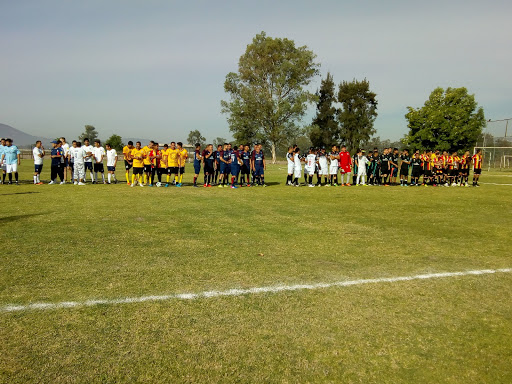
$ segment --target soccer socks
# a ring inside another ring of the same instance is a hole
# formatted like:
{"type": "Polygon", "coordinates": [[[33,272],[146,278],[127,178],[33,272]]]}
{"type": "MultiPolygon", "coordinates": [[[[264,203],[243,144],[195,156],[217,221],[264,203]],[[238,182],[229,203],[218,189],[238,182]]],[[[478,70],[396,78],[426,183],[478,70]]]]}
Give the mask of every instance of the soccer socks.
{"type": "Polygon", "coordinates": [[[37,176],[35,175],[33,176],[34,184],[37,184],[37,176]]]}
{"type": "Polygon", "coordinates": [[[101,173],[103,184],[105,181],[105,177],[104,173],[101,173]]]}
{"type": "Polygon", "coordinates": [[[111,181],[111,175],[112,174],[108,173],[108,182],[110,185],[111,181]]]}
{"type": "Polygon", "coordinates": [[[127,184],[131,183],[130,182],[129,175],[129,171],[126,171],[125,174],[127,184]]]}
{"type": "Polygon", "coordinates": [[[180,183],[178,181],[178,177],[179,176],[175,175],[175,184],[176,184],[180,183]]]}
{"type": "Polygon", "coordinates": [[[264,185],[265,184],[264,180],[264,176],[261,176],[261,184],[264,185]]]}
{"type": "Polygon", "coordinates": [[[196,182],[197,182],[197,178],[198,177],[194,176],[193,183],[193,185],[197,185],[196,182]]]}
{"type": "Polygon", "coordinates": [[[12,173],[9,173],[8,176],[9,183],[12,183],[12,173]]]}
{"type": "Polygon", "coordinates": [[[183,175],[182,173],[179,178],[179,184],[181,184],[182,183],[183,175]]]}
{"type": "Polygon", "coordinates": [[[132,185],[135,183],[135,179],[136,175],[134,174],[132,174],[132,185]]]}

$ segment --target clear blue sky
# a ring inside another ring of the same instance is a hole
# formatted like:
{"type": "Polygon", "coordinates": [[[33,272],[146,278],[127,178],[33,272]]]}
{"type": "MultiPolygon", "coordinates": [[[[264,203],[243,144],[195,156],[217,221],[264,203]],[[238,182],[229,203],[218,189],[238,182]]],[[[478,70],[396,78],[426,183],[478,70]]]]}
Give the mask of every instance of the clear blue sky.
{"type": "MultiPolygon", "coordinates": [[[[230,137],[225,117],[220,112],[220,100],[224,98],[223,84],[226,73],[237,70],[237,62],[254,36],[263,30],[271,37],[288,37],[300,45],[306,45],[317,54],[323,78],[329,70],[337,81],[367,78],[379,101],[376,129],[382,138],[398,139],[406,133],[406,106],[421,106],[435,87],[467,87],[484,109],[488,118],[511,118],[512,94],[510,20],[512,1],[277,1],[0,1],[0,121],[32,134],[48,137],[63,135],[72,138],[80,135],[85,124],[94,124],[104,139],[111,134],[162,140],[184,140],[191,129],[199,129],[209,141],[218,136],[230,137]]],[[[311,88],[316,91],[321,81],[319,76],[311,88]]],[[[314,106],[304,124],[309,123],[314,110],[314,106]]]]}

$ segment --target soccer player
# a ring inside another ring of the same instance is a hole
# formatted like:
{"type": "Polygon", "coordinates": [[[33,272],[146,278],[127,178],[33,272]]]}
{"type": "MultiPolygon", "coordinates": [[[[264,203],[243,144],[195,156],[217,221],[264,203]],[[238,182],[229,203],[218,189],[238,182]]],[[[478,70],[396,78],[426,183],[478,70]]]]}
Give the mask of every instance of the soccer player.
{"type": "Polygon", "coordinates": [[[357,185],[357,176],[359,172],[358,171],[358,157],[361,152],[361,150],[362,149],[358,148],[355,153],[352,157],[353,170],[352,175],[352,185],[357,185]]]}
{"type": "Polygon", "coordinates": [[[98,179],[98,172],[102,173],[101,174],[102,180],[105,185],[106,183],[104,173],[104,169],[103,160],[105,156],[105,150],[101,145],[100,139],[96,139],[94,143],[94,147],[92,151],[94,160],[94,170],[95,178],[94,176],[95,182],[92,183],[96,183],[98,179]]]}
{"type": "Polygon", "coordinates": [[[370,159],[369,172],[369,179],[368,184],[373,185],[380,185],[381,183],[380,175],[381,165],[381,158],[379,154],[377,149],[374,149],[373,153],[370,159]]]}
{"type": "Polygon", "coordinates": [[[115,170],[117,163],[117,153],[115,149],[113,149],[109,143],[106,143],[106,152],[107,162],[108,180],[108,184],[112,183],[117,184],[117,181],[115,175],[115,170]]]}
{"type": "Polygon", "coordinates": [[[330,161],[329,173],[330,181],[330,186],[337,186],[338,184],[338,175],[339,157],[339,153],[337,150],[337,146],[333,144],[331,151],[328,156],[328,157],[330,161]]]}
{"type": "Polygon", "coordinates": [[[201,146],[200,142],[195,144],[194,161],[194,174],[193,187],[198,187],[197,183],[197,179],[199,175],[201,167],[202,158],[201,151],[201,146]]]}
{"type": "Polygon", "coordinates": [[[43,159],[45,154],[44,149],[42,146],[42,143],[39,139],[36,143],[35,147],[33,148],[34,170],[34,184],[36,185],[40,185],[44,184],[40,181],[40,175],[42,171],[43,165],[43,159]]]}
{"type": "Polygon", "coordinates": [[[241,173],[241,186],[244,182],[247,187],[251,186],[250,182],[251,164],[251,157],[250,148],[248,144],[244,144],[243,151],[241,155],[242,162],[241,173]]]}
{"type": "Polygon", "coordinates": [[[12,186],[12,172],[15,176],[15,184],[18,185],[18,167],[20,164],[20,153],[21,153],[16,145],[13,145],[12,139],[8,138],[5,141],[5,145],[3,148],[3,152],[0,159],[0,163],[5,162],[6,168],[6,172],[8,176],[8,180],[9,180],[8,184],[12,186]]]}
{"type": "MultiPolygon", "coordinates": [[[[94,185],[96,181],[94,177],[93,170],[93,162],[92,164],[93,156],[93,146],[90,145],[90,142],[88,138],[84,138],[84,144],[82,147],[85,151],[86,152],[86,156],[84,160],[85,175],[88,169],[90,172],[91,180],[94,185]]],[[[86,181],[86,177],[84,176],[84,181],[86,181]]]]}
{"type": "Polygon", "coordinates": [[[367,174],[366,169],[366,165],[369,161],[366,155],[364,150],[359,150],[357,154],[356,164],[357,166],[357,170],[356,185],[360,185],[367,186],[366,182],[367,174]],[[360,180],[362,180],[362,184],[360,184],[360,180]]]}
{"type": "Polygon", "coordinates": [[[432,151],[430,150],[426,150],[428,151],[425,151],[421,158],[422,159],[423,179],[423,186],[428,186],[428,184],[432,184],[432,151]]]}
{"type": "Polygon", "coordinates": [[[217,149],[216,152],[215,150],[213,155],[214,159],[214,163],[215,173],[214,178],[213,185],[217,185],[219,181],[219,176],[221,167],[220,160],[221,153],[224,147],[220,144],[217,145],[217,149]]]}
{"type": "Polygon", "coordinates": [[[61,160],[63,155],[63,151],[60,147],[61,144],[60,141],[51,141],[53,148],[51,152],[51,180],[49,184],[56,184],[56,179],[58,175],[61,181],[60,184],[65,184],[64,177],[61,160]]]}
{"type": "Polygon", "coordinates": [[[398,185],[396,183],[396,179],[398,175],[399,152],[398,148],[394,148],[392,152],[389,157],[390,157],[390,184],[394,185],[398,185]]]}
{"type": "Polygon", "coordinates": [[[294,174],[294,149],[292,146],[288,146],[288,151],[286,155],[287,163],[287,178],[286,185],[292,185],[293,178],[294,174]]]}
{"type": "Polygon", "coordinates": [[[231,186],[232,190],[237,188],[235,184],[236,184],[240,170],[242,162],[240,158],[240,154],[237,146],[234,146],[233,150],[230,151],[231,160],[230,164],[231,180],[231,186]]]}
{"type": "Polygon", "coordinates": [[[229,149],[229,145],[226,143],[224,143],[223,147],[219,153],[219,158],[220,172],[219,183],[218,187],[226,187],[225,183],[226,184],[229,173],[230,168],[231,158],[229,149]]]}
{"type": "Polygon", "coordinates": [[[204,187],[212,187],[211,183],[212,183],[214,175],[214,165],[215,157],[214,159],[213,144],[208,144],[202,154],[204,174],[204,187]]]}
{"type": "Polygon", "coordinates": [[[169,148],[164,155],[166,161],[167,167],[167,174],[166,183],[165,187],[168,187],[171,175],[174,175],[173,183],[176,185],[178,182],[178,166],[179,168],[178,159],[178,151],[176,148],[176,142],[172,141],[169,148]]]}
{"type": "Polygon", "coordinates": [[[255,178],[257,181],[257,185],[261,186],[266,187],[264,179],[264,170],[266,170],[266,164],[264,155],[261,144],[256,144],[255,149],[252,154],[252,169],[254,173],[255,178]]]}
{"type": "Polygon", "coordinates": [[[85,182],[85,173],[84,160],[87,155],[80,142],[76,142],[70,150],[70,156],[73,161],[74,166],[73,167],[73,174],[74,184],[79,186],[85,185],[84,180],[85,182]]]}
{"type": "Polygon", "coordinates": [[[1,161],[1,160],[3,153],[3,148],[5,147],[6,141],[5,143],[5,138],[1,138],[0,141],[0,163],[2,171],[2,179],[0,182],[2,184],[6,183],[5,182],[6,172],[6,166],[4,161],[1,161]]]}
{"type": "Polygon", "coordinates": [[[153,147],[155,142],[151,140],[148,145],[147,145],[142,148],[143,153],[143,157],[144,179],[144,184],[146,185],[152,186],[152,182],[151,178],[152,174],[152,165],[151,161],[149,157],[149,153],[153,147]]]}
{"type": "Polygon", "coordinates": [[[294,151],[294,179],[293,184],[296,188],[300,186],[299,181],[301,174],[302,169],[301,165],[300,148],[296,147],[294,151]]]}
{"type": "Polygon", "coordinates": [[[478,181],[481,174],[483,161],[482,150],[478,149],[476,154],[472,156],[473,166],[473,181],[472,183],[473,187],[479,187],[478,181]]]}
{"type": "Polygon", "coordinates": [[[132,161],[133,166],[132,177],[131,187],[135,186],[136,177],[139,184],[139,186],[143,187],[143,181],[144,161],[143,163],[144,157],[144,152],[141,147],[141,142],[137,140],[135,148],[133,148],[130,154],[130,158],[132,161]]]}
{"type": "Polygon", "coordinates": [[[419,151],[416,151],[413,156],[411,163],[412,170],[411,173],[411,186],[416,185],[416,186],[420,186],[419,181],[419,179],[421,175],[422,165],[422,161],[420,157],[419,151]]]}
{"type": "Polygon", "coordinates": [[[319,167],[318,176],[318,185],[320,186],[322,185],[321,181],[322,175],[324,178],[325,186],[329,185],[328,181],[329,173],[328,157],[327,156],[326,149],[323,145],[318,154],[318,163],[319,167]]]}
{"type": "Polygon", "coordinates": [[[166,167],[165,163],[163,159],[163,155],[162,150],[159,149],[159,144],[154,142],[154,146],[151,149],[149,153],[149,157],[151,161],[152,165],[152,176],[151,174],[152,181],[155,185],[159,186],[162,184],[158,184],[154,181],[158,178],[158,183],[161,183],[162,175],[165,171],[166,167]]]}
{"type": "Polygon", "coordinates": [[[411,163],[411,159],[408,152],[408,149],[404,149],[401,154],[400,157],[401,162],[400,165],[400,182],[401,186],[408,186],[409,167],[411,163]]]}
{"type": "Polygon", "coordinates": [[[70,147],[65,138],[61,136],[60,140],[61,144],[61,147],[63,151],[63,156],[61,161],[62,163],[64,175],[64,179],[67,183],[69,181],[68,178],[68,172],[71,179],[72,178],[72,174],[70,173],[69,160],[69,151],[70,147]]]}
{"type": "Polygon", "coordinates": [[[459,175],[459,163],[460,159],[458,155],[457,151],[453,151],[451,156],[449,156],[448,163],[449,168],[450,172],[450,185],[453,187],[457,186],[457,183],[459,175]]]}
{"type": "Polygon", "coordinates": [[[185,172],[185,167],[186,161],[188,158],[188,152],[183,146],[182,142],[178,142],[177,144],[178,154],[178,169],[179,179],[177,184],[177,188],[182,186],[182,182],[183,176],[185,172]]]}
{"type": "Polygon", "coordinates": [[[342,144],[341,149],[339,156],[339,163],[341,182],[340,186],[350,186],[350,175],[352,171],[352,160],[350,154],[347,150],[346,146],[342,144]],[[346,178],[346,183],[345,181],[346,178]]]}
{"type": "Polygon", "coordinates": [[[131,152],[134,149],[133,142],[129,140],[127,145],[123,147],[123,153],[125,169],[125,174],[127,185],[130,185],[130,180],[129,171],[132,167],[131,152]]]}
{"type": "Polygon", "coordinates": [[[464,184],[465,187],[469,187],[469,182],[468,184],[469,178],[469,169],[471,164],[472,158],[469,151],[466,151],[464,155],[462,156],[461,161],[461,183],[465,183],[464,184]]]}
{"type": "Polygon", "coordinates": [[[390,171],[390,162],[389,152],[388,148],[384,148],[383,153],[380,157],[380,163],[381,161],[380,167],[381,179],[381,184],[385,186],[389,186],[388,182],[388,178],[390,171]]]}
{"type": "Polygon", "coordinates": [[[313,183],[313,178],[317,161],[317,158],[315,152],[315,148],[311,147],[310,146],[308,155],[306,157],[305,161],[307,165],[308,174],[308,178],[307,183],[308,187],[312,187],[316,186],[313,183]]]}
{"type": "Polygon", "coordinates": [[[73,140],[70,148],[69,159],[69,166],[71,173],[70,178],[73,179],[74,176],[74,159],[71,155],[71,148],[76,148],[77,146],[77,141],[75,140],[73,140]]]}

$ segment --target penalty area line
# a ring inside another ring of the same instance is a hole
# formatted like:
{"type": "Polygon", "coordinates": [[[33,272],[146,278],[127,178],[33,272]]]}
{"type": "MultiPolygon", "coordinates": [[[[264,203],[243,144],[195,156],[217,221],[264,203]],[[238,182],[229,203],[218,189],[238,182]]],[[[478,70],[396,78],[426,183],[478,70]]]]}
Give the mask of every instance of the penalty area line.
{"type": "Polygon", "coordinates": [[[206,291],[195,293],[183,293],[163,295],[154,295],[113,299],[102,299],[81,301],[45,302],[22,305],[7,305],[0,307],[0,313],[19,312],[34,310],[55,310],[59,309],[89,307],[100,305],[113,305],[137,303],[169,301],[170,300],[192,300],[234,296],[295,291],[304,290],[313,290],[337,287],[345,287],[369,284],[390,283],[406,281],[435,279],[440,278],[457,277],[503,273],[512,273],[512,268],[505,268],[503,269],[493,269],[473,270],[457,272],[445,272],[383,278],[350,280],[327,283],[317,283],[275,286],[268,286],[240,289],[236,288],[222,291],[206,291]]]}

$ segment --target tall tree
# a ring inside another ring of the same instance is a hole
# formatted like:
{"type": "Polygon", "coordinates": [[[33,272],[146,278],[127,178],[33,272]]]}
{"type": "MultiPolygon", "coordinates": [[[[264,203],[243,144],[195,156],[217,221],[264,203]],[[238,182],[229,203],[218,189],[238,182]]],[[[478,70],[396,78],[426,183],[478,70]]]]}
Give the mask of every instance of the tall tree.
{"type": "Polygon", "coordinates": [[[477,105],[474,95],[469,95],[466,87],[445,89],[438,87],[431,93],[429,98],[421,108],[408,107],[409,112],[405,116],[408,122],[409,133],[404,141],[407,145],[415,149],[464,150],[468,150],[474,147],[486,123],[483,109],[477,105]]]}
{"type": "Polygon", "coordinates": [[[315,63],[316,55],[305,46],[296,47],[294,41],[284,38],[273,38],[269,37],[263,32],[254,37],[252,43],[248,45],[244,54],[240,57],[237,74],[232,72],[227,75],[224,85],[224,89],[230,96],[230,101],[221,101],[222,112],[228,114],[227,120],[231,131],[236,140],[251,141],[262,141],[267,140],[271,147],[273,161],[275,162],[277,146],[282,143],[295,131],[299,128],[298,124],[306,112],[307,104],[316,100],[316,96],[304,89],[318,73],[319,64],[315,63]]]}
{"type": "Polygon", "coordinates": [[[79,140],[83,142],[84,139],[87,138],[89,139],[91,143],[95,141],[94,140],[98,138],[98,133],[93,125],[85,125],[85,131],[79,136],[79,140]]]}
{"type": "Polygon", "coordinates": [[[104,143],[107,144],[108,144],[117,151],[122,151],[124,144],[122,140],[121,136],[120,136],[116,134],[112,134],[110,138],[104,143]]]}
{"type": "Polygon", "coordinates": [[[227,139],[220,137],[218,137],[213,140],[213,145],[215,149],[218,146],[216,145],[221,145],[227,142],[227,139]]]}
{"type": "Polygon", "coordinates": [[[326,78],[322,80],[320,89],[317,93],[318,100],[317,105],[317,111],[312,123],[312,128],[310,131],[310,139],[313,145],[317,147],[326,146],[330,146],[340,141],[340,130],[339,125],[336,119],[336,109],[335,105],[336,101],[334,77],[328,72],[326,78]]]}
{"type": "Polygon", "coordinates": [[[204,145],[206,140],[206,138],[202,136],[199,130],[192,130],[194,131],[190,131],[187,140],[189,145],[194,145],[197,143],[204,145]]]}
{"type": "Polygon", "coordinates": [[[338,120],[340,124],[340,137],[349,150],[354,151],[362,145],[366,144],[370,138],[376,131],[373,126],[377,115],[377,105],[376,94],[370,91],[370,86],[367,80],[358,81],[354,79],[352,82],[343,81],[339,86],[338,97],[338,102],[342,104],[338,114],[338,120]]]}

